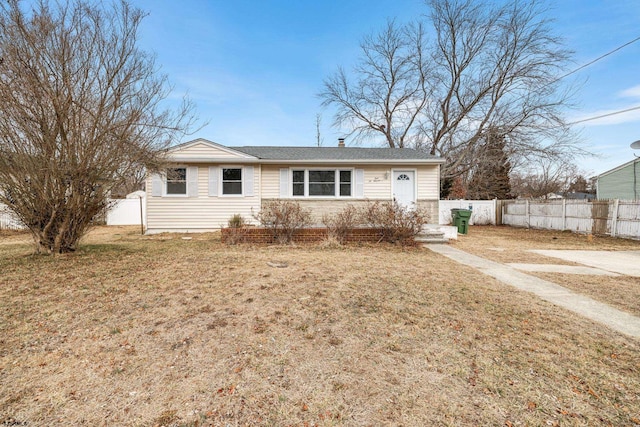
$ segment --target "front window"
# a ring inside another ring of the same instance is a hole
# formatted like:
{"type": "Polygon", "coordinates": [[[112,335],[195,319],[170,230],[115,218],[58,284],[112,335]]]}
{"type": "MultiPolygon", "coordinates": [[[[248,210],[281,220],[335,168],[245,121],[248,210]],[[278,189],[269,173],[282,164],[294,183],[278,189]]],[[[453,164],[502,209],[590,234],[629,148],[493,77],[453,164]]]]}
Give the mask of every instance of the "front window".
{"type": "Polygon", "coordinates": [[[311,170],[308,172],[309,180],[309,196],[335,196],[336,193],[335,188],[335,171],[329,171],[325,170],[321,171],[317,170],[311,170]]]}
{"type": "Polygon", "coordinates": [[[222,171],[222,195],[242,195],[242,168],[224,168],[222,171]]]}
{"type": "Polygon", "coordinates": [[[348,197],[352,195],[352,170],[292,170],[292,196],[323,197],[348,197]]]}
{"type": "Polygon", "coordinates": [[[348,170],[340,171],[340,196],[351,196],[352,171],[348,170]]]}
{"type": "Polygon", "coordinates": [[[293,196],[305,196],[305,170],[294,170],[293,173],[293,196]]]}
{"type": "Polygon", "coordinates": [[[167,170],[166,194],[171,195],[186,195],[187,191],[187,181],[186,174],[187,176],[186,168],[171,168],[167,170]]]}

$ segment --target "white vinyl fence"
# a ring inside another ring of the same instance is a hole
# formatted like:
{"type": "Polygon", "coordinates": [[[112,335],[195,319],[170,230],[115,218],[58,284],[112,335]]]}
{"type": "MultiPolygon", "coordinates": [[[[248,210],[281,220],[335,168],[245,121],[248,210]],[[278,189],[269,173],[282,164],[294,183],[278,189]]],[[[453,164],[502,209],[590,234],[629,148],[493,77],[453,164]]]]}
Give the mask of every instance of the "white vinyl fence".
{"type": "Polygon", "coordinates": [[[568,230],[576,232],[639,239],[640,235],[640,201],[605,200],[601,201],[568,200],[567,199],[542,201],[516,200],[503,202],[502,223],[510,226],[555,230],[568,230]]]}
{"type": "Polygon", "coordinates": [[[12,212],[7,209],[6,205],[0,203],[0,230],[19,230],[25,228],[23,224],[16,218],[12,212]]]}
{"type": "Polygon", "coordinates": [[[470,209],[472,213],[469,224],[472,225],[494,225],[499,224],[499,217],[495,214],[500,212],[501,201],[495,200],[439,200],[439,224],[444,225],[451,224],[451,209],[470,209]]]}
{"type": "Polygon", "coordinates": [[[146,226],[146,199],[144,198],[131,198],[114,200],[114,206],[106,213],[106,225],[140,225],[142,223],[146,226]]]}
{"type": "MultiPolygon", "coordinates": [[[[146,225],[146,198],[131,198],[129,199],[120,199],[112,200],[113,204],[112,208],[106,213],[106,225],[140,225],[141,221],[146,225]]],[[[25,228],[23,224],[9,211],[5,205],[0,204],[0,229],[8,229],[17,230],[25,228]]]]}

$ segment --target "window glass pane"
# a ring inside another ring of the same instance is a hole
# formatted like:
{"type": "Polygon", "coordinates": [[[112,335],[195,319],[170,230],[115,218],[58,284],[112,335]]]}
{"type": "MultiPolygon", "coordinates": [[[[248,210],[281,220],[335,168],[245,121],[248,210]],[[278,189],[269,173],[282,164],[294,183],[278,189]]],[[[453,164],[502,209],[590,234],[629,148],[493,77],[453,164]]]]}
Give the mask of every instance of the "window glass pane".
{"type": "Polygon", "coordinates": [[[186,168],[169,168],[171,169],[167,169],[167,180],[170,181],[185,181],[186,183],[186,168]]]}
{"type": "Polygon", "coordinates": [[[309,182],[312,183],[330,182],[333,183],[335,182],[335,171],[309,171],[309,182]]]}
{"type": "Polygon", "coordinates": [[[293,182],[296,183],[304,183],[304,171],[293,171],[293,182]]]}
{"type": "Polygon", "coordinates": [[[242,168],[226,168],[222,170],[223,177],[222,190],[222,194],[227,195],[242,195],[242,168]]]}
{"type": "Polygon", "coordinates": [[[346,184],[341,183],[340,186],[340,196],[351,196],[351,185],[350,183],[346,184]]]}
{"type": "Polygon", "coordinates": [[[309,182],[309,196],[335,196],[335,185],[333,182],[329,183],[313,183],[309,182]]]}
{"type": "Polygon", "coordinates": [[[186,182],[169,182],[168,180],[167,185],[167,194],[186,194],[186,182]]]}
{"type": "Polygon", "coordinates": [[[167,181],[166,194],[186,194],[186,168],[168,168],[167,171],[167,181]]]}
{"type": "Polygon", "coordinates": [[[240,182],[223,182],[223,194],[228,195],[241,195],[242,193],[242,183],[240,182]]]}
{"type": "Polygon", "coordinates": [[[236,169],[223,169],[223,181],[241,181],[242,177],[242,169],[238,168],[236,169]]]}
{"type": "Polygon", "coordinates": [[[351,171],[340,171],[340,182],[343,183],[350,183],[351,181],[351,171]]]}
{"type": "Polygon", "coordinates": [[[304,183],[294,183],[293,186],[293,195],[296,196],[304,196],[304,183]]]}

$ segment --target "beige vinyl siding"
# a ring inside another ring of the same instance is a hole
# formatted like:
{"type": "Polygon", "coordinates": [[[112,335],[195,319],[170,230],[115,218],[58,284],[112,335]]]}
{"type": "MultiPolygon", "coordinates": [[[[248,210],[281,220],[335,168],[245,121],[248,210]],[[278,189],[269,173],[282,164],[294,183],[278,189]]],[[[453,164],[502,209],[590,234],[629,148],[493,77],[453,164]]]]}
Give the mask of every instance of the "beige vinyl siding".
{"type": "Polygon", "coordinates": [[[427,166],[422,166],[417,168],[417,196],[418,200],[439,200],[439,167],[435,165],[431,165],[427,166]]]}
{"type": "Polygon", "coordinates": [[[188,158],[193,159],[197,157],[204,157],[226,159],[233,159],[235,158],[240,159],[244,158],[239,155],[220,149],[204,143],[197,143],[179,150],[171,154],[171,158],[179,161],[182,158],[188,158]]]}
{"type": "Polygon", "coordinates": [[[391,197],[391,168],[383,166],[367,166],[362,168],[364,171],[364,198],[374,200],[389,200],[391,197]]]}
{"type": "MultiPolygon", "coordinates": [[[[396,169],[417,170],[417,199],[439,200],[439,178],[437,165],[417,166],[408,166],[354,165],[352,169],[364,169],[364,198],[374,200],[391,200],[391,170],[396,169]]],[[[290,168],[290,165],[262,165],[261,191],[263,199],[279,199],[280,177],[280,168],[290,168]]],[[[297,165],[293,169],[311,169],[334,168],[347,169],[344,165],[335,166],[297,165]]],[[[335,200],[344,200],[340,198],[335,200]]],[[[298,200],[302,198],[294,198],[298,200]]]]}
{"type": "MultiPolygon", "coordinates": [[[[241,214],[247,221],[251,222],[252,208],[255,213],[260,209],[260,197],[256,191],[253,197],[223,196],[212,197],[208,195],[208,184],[209,164],[187,164],[187,166],[198,166],[198,197],[177,196],[173,197],[151,197],[151,178],[147,179],[146,185],[147,191],[147,228],[149,232],[160,231],[191,231],[210,230],[226,226],[230,217],[235,214],[241,214]]],[[[254,170],[254,182],[255,188],[259,188],[260,175],[257,166],[254,170]]]]}

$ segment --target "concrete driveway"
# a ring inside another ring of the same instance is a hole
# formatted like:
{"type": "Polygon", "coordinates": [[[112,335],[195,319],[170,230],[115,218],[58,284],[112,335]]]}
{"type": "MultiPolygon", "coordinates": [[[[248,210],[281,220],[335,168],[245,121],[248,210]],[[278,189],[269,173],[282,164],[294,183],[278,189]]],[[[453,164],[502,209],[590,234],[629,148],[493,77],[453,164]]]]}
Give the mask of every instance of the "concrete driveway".
{"type": "Polygon", "coordinates": [[[577,263],[603,270],[629,276],[640,277],[640,251],[595,251],[573,250],[530,250],[532,252],[543,255],[577,263]]]}

